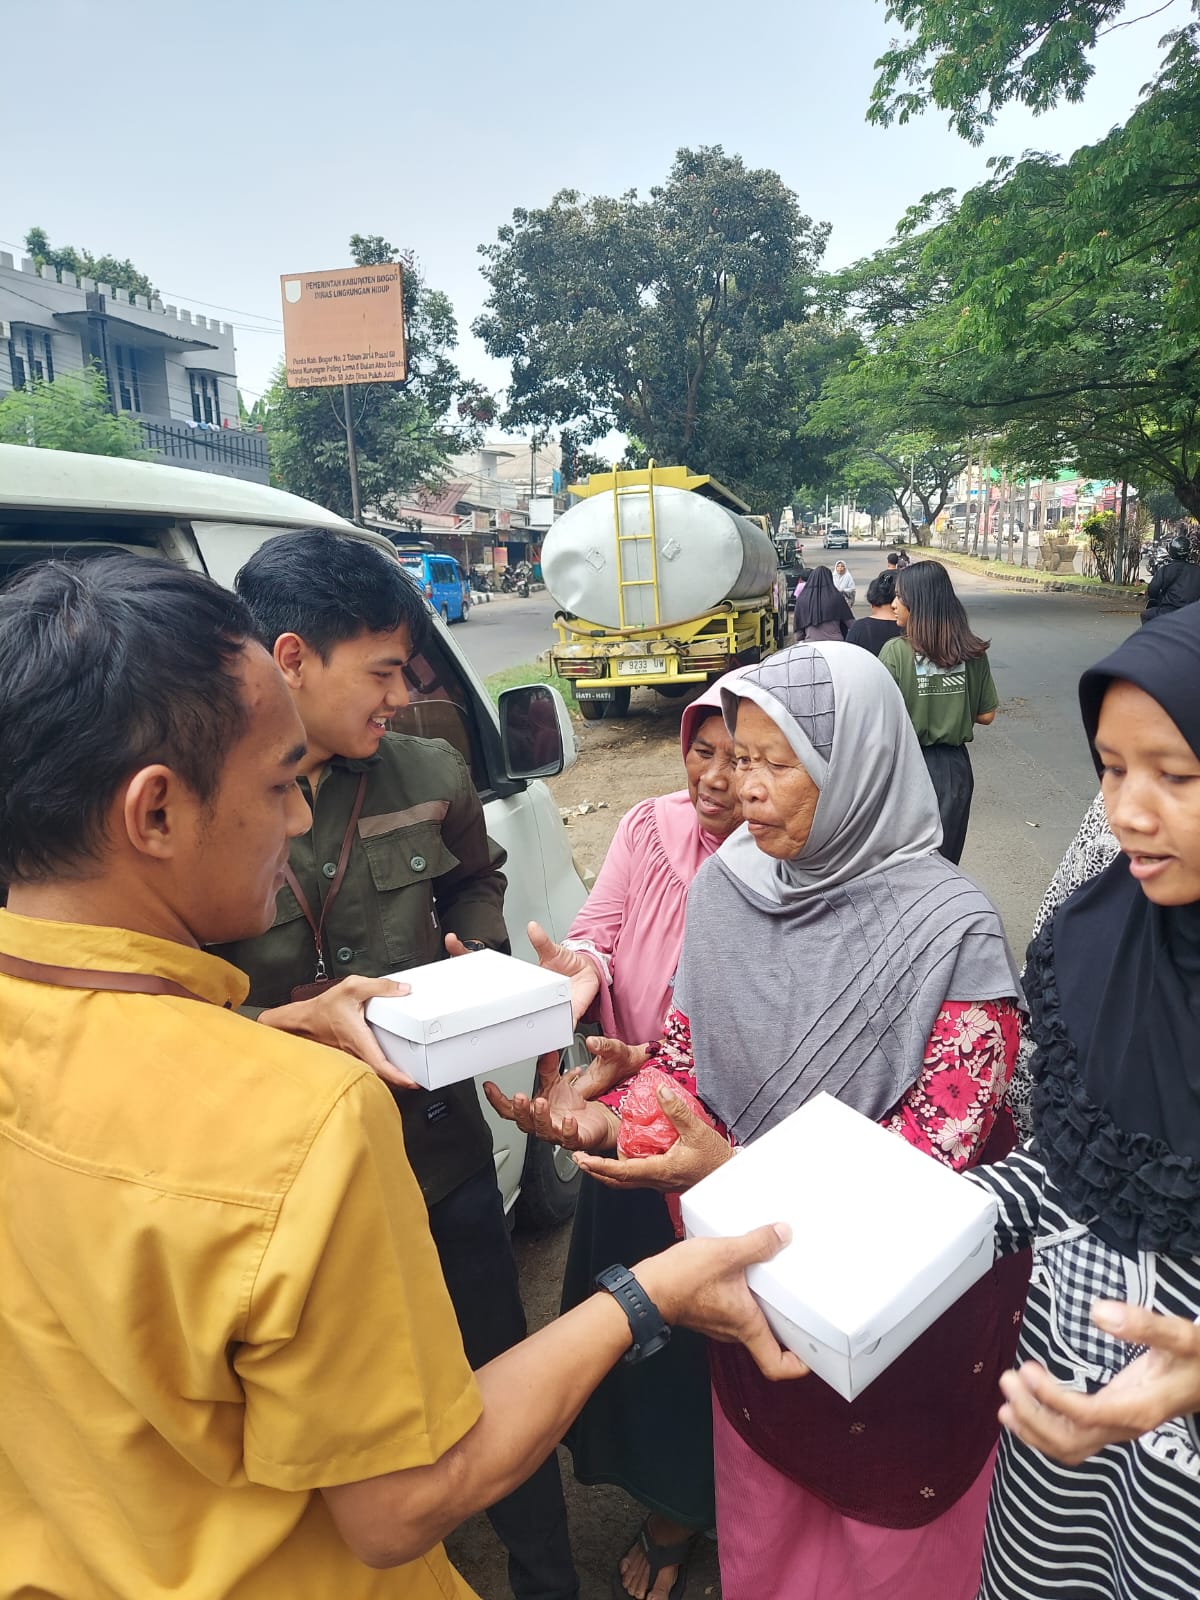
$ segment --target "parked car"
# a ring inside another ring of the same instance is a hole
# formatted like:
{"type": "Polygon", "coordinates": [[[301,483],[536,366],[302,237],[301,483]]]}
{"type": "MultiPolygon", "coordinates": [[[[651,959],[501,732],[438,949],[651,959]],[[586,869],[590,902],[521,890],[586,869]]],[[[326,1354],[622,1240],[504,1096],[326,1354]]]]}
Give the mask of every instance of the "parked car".
{"type": "Polygon", "coordinates": [[[398,545],[395,551],[401,563],[421,589],[425,597],[448,624],[467,621],[470,609],[470,583],[456,560],[446,555],[398,545]]]}
{"type": "Polygon", "coordinates": [[[823,547],[827,549],[849,549],[850,542],[848,533],[845,529],[838,527],[831,527],[824,532],[823,547]]]}
{"type": "MultiPolygon", "coordinates": [[[[266,486],[165,465],[0,444],[0,584],[33,562],[52,557],[70,558],[115,547],[173,559],[231,588],[237,571],[265,540],[286,531],[320,526],[366,541],[396,557],[395,547],[381,535],[358,527],[315,504],[266,486]]],[[[536,919],[557,939],[563,938],[586,895],[557,806],[543,781],[574,763],[576,744],[562,697],[544,684],[504,691],[497,709],[445,625],[445,609],[427,596],[435,615],[428,642],[407,670],[411,702],[392,719],[399,731],[448,740],[466,760],[484,808],[488,832],[508,853],[505,917],[514,955],[533,961],[525,926],[536,919]],[[536,750],[529,742],[530,723],[540,729],[536,750]]],[[[506,1208],[536,1227],[564,1221],[574,1210],[580,1175],[567,1153],[524,1135],[485,1103],[498,1181],[506,1208]]],[[[508,1094],[532,1090],[536,1063],[530,1059],[493,1074],[508,1094]]],[[[579,1038],[563,1061],[582,1065],[589,1057],[579,1038]]]]}

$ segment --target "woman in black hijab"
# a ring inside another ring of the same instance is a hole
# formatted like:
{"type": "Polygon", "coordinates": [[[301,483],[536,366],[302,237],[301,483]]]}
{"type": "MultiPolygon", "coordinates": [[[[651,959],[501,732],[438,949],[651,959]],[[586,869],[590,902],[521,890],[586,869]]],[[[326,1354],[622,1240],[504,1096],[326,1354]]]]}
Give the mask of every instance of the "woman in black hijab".
{"type": "Polygon", "coordinates": [[[1198,1591],[1196,1540],[1200,1514],[1200,1113],[1200,605],[1192,605],[1133,636],[1080,680],[1081,707],[1120,856],[1062,905],[1031,946],[1026,980],[1035,1036],[1033,1142],[999,1165],[972,1173],[1000,1202],[1000,1248],[1035,1247],[1035,1262],[1021,1339],[1022,1366],[1002,1379],[1004,1435],[989,1513],[981,1597],[998,1600],[1052,1593],[1108,1600],[1193,1600],[1198,1591]]]}
{"type": "Polygon", "coordinates": [[[836,588],[832,571],[827,567],[819,565],[812,570],[803,589],[797,598],[794,611],[795,642],[813,643],[844,640],[854,619],[852,611],[843,594],[836,588]]]}

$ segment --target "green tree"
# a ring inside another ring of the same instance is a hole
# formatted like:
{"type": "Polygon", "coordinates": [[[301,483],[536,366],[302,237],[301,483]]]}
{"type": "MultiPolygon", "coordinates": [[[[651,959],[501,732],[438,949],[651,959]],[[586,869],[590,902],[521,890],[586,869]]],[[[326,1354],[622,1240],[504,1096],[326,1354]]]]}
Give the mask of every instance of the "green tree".
{"type": "Polygon", "coordinates": [[[799,357],[795,328],[808,320],[810,287],[829,229],[805,216],[776,172],[753,169],[716,146],[679,151],[665,182],[640,199],[635,190],[614,198],[561,190],[544,209],[516,210],[495,243],[481,246],[489,295],[475,329],[490,353],[513,364],[506,424],[530,426],[564,425],[585,445],[615,430],[631,438],[631,454],[711,472],[748,496],[785,496],[801,474],[779,465],[781,440],[799,431],[780,420],[797,409],[793,364],[799,357]]]}
{"type": "MultiPolygon", "coordinates": [[[[350,388],[363,505],[390,519],[414,488],[442,480],[451,455],[477,441],[494,414],[494,402],[481,385],[462,377],[452,357],[458,329],[448,296],[428,287],[413,257],[397,250],[385,238],[353,234],[349,245],[356,266],[399,260],[403,263],[409,376],[405,384],[354,385],[350,388]]],[[[272,475],[279,485],[347,516],[351,506],[342,388],[288,388],[281,367],[266,398],[264,426],[270,440],[272,475]]]]}
{"type": "Polygon", "coordinates": [[[110,255],[97,257],[87,250],[78,250],[72,246],[52,248],[45,230],[34,226],[25,235],[25,245],[39,270],[46,264],[52,265],[59,274],[66,269],[80,278],[89,278],[113,288],[122,288],[132,295],[142,295],[149,299],[155,297],[156,291],[150,279],[136,268],[128,259],[118,259],[110,255]]]}
{"type": "MultiPolygon", "coordinates": [[[[877,124],[904,123],[932,106],[947,112],[951,126],[963,137],[978,144],[1000,108],[1013,101],[1041,113],[1060,101],[1079,102],[1094,72],[1089,56],[1101,35],[1157,15],[1165,7],[1153,7],[1143,16],[1121,21],[1127,0],[885,0],[888,20],[898,22],[907,34],[882,56],[867,116],[877,124]]],[[[1173,47],[1181,34],[1171,34],[1166,42],[1173,47]]]]}
{"type": "Polygon", "coordinates": [[[113,416],[103,376],[92,367],[59,377],[53,383],[34,380],[21,389],[10,392],[0,403],[0,442],[114,457],[138,458],[144,456],[141,432],[135,420],[125,415],[113,416]]]}

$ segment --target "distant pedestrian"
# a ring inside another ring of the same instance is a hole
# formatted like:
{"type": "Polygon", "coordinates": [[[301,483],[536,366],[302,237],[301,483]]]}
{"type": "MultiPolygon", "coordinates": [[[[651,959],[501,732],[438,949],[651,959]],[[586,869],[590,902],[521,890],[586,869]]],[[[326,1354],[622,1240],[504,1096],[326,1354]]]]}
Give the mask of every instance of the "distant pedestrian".
{"type": "Polygon", "coordinates": [[[797,642],[843,641],[854,619],[845,597],[836,587],[833,572],[822,564],[812,569],[802,592],[796,602],[793,621],[797,642]]]}
{"type": "Polygon", "coordinates": [[[853,607],[856,596],[856,588],[855,581],[844,560],[838,560],[833,573],[835,586],[846,599],[848,606],[853,607]]]}
{"type": "Polygon", "coordinates": [[[991,724],[999,703],[987,656],[988,642],[972,633],[965,611],[954,590],[947,570],[939,561],[927,560],[900,572],[893,608],[896,622],[905,630],[905,637],[891,640],[881,648],[880,660],[898,682],[914,725],[937,796],[943,829],[941,854],[958,864],[965,844],[973,791],[973,774],[968,750],[975,724],[991,724]]]}
{"type": "Polygon", "coordinates": [[[888,641],[901,636],[902,631],[894,616],[893,605],[896,589],[896,576],[892,570],[881,572],[869,585],[866,594],[870,612],[868,617],[856,619],[846,636],[848,642],[861,646],[877,656],[888,641]]]}

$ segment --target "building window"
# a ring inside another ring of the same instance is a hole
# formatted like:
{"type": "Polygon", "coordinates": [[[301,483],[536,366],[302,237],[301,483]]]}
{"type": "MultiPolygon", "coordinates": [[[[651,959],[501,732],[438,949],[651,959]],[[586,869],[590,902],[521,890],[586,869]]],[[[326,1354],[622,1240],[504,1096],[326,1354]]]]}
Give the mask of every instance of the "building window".
{"type": "Polygon", "coordinates": [[[138,413],[142,411],[136,348],[114,343],[113,351],[117,377],[119,409],[138,413]]]}
{"type": "Polygon", "coordinates": [[[196,423],[206,423],[221,426],[221,419],[218,380],[215,375],[189,369],[189,379],[193,418],[196,423]]]}
{"type": "Polygon", "coordinates": [[[26,328],[16,333],[9,339],[9,353],[13,387],[22,390],[30,380],[53,382],[54,376],[51,335],[43,331],[26,328]]]}

